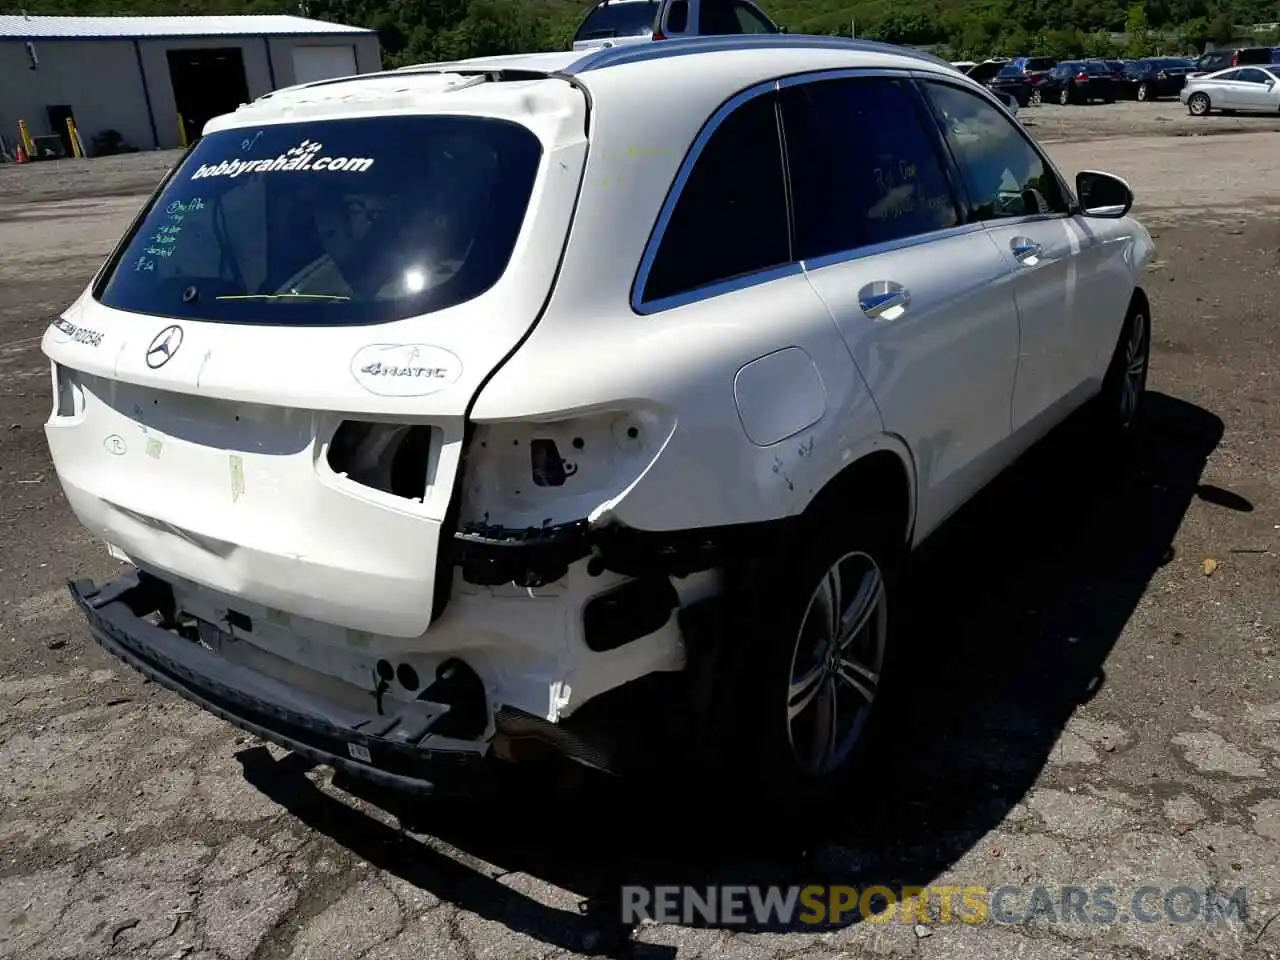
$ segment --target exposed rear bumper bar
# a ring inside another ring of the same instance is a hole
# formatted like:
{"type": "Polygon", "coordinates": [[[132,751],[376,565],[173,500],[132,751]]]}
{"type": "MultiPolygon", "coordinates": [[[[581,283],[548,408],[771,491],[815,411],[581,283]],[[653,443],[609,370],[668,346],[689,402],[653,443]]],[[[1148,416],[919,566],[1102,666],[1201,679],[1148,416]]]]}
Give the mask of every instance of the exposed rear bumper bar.
{"type": "Polygon", "coordinates": [[[493,785],[499,764],[487,758],[486,742],[453,739],[431,733],[429,729],[449,711],[447,706],[426,702],[410,704],[384,702],[394,713],[358,712],[285,683],[256,670],[231,662],[195,642],[143,619],[151,613],[172,609],[172,592],[166,583],[144,573],[132,571],[100,587],[87,579],[68,584],[72,597],[85,616],[97,644],[150,679],[239,728],[317,762],[389,788],[420,794],[479,792],[493,785]]]}

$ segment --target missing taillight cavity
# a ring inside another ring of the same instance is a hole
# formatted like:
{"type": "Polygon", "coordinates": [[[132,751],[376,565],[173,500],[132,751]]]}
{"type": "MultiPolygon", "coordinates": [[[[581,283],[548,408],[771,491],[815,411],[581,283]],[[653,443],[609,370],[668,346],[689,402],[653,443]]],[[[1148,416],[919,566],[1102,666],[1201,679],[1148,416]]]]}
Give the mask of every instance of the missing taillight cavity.
{"type": "Polygon", "coordinates": [[[55,362],[52,366],[55,402],[55,417],[71,417],[76,416],[83,411],[84,404],[82,391],[76,372],[55,362]]]}
{"type": "Polygon", "coordinates": [[[422,425],[391,424],[349,420],[341,424],[329,446],[327,461],[331,469],[355,483],[399,497],[419,501],[424,499],[429,481],[432,441],[432,428],[422,425]]]}
{"type": "Polygon", "coordinates": [[[568,478],[578,470],[574,464],[566,462],[561,456],[555,441],[551,439],[539,438],[531,441],[530,446],[532,476],[534,484],[541,487],[549,486],[554,487],[563,486],[568,478]]]}

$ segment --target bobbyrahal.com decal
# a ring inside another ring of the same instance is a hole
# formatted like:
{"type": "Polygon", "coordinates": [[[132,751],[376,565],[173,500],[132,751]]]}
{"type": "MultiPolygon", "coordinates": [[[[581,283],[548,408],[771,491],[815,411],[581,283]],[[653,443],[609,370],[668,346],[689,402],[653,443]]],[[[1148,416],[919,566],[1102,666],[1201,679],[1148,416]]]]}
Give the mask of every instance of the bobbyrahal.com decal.
{"type": "Polygon", "coordinates": [[[234,178],[246,173],[303,172],[367,172],[375,162],[372,158],[358,157],[334,157],[319,154],[323,146],[320,142],[306,140],[275,157],[255,160],[226,160],[216,164],[203,164],[191,174],[191,180],[212,177],[229,177],[234,178]]]}

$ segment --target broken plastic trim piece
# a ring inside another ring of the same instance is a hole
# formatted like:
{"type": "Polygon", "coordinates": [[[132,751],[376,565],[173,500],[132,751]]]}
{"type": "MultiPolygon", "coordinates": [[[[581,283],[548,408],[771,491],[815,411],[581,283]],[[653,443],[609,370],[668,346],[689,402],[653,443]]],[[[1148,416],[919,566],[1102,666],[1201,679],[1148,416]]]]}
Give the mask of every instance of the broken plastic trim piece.
{"type": "Polygon", "coordinates": [[[787,525],[787,521],[664,532],[639,531],[616,523],[605,525],[582,519],[538,528],[517,529],[473,522],[464,525],[454,538],[453,562],[462,568],[463,577],[472,584],[493,586],[512,582],[525,587],[541,586],[562,578],[572,564],[589,556],[603,569],[627,576],[684,576],[729,564],[747,542],[759,545],[761,539],[787,525]]]}
{"type": "Polygon", "coordinates": [[[587,520],[582,520],[521,530],[477,523],[467,523],[454,535],[455,563],[463,568],[463,578],[474,584],[491,586],[512,582],[528,587],[541,586],[559,579],[566,574],[571,564],[589,555],[592,549],[587,520]]]}

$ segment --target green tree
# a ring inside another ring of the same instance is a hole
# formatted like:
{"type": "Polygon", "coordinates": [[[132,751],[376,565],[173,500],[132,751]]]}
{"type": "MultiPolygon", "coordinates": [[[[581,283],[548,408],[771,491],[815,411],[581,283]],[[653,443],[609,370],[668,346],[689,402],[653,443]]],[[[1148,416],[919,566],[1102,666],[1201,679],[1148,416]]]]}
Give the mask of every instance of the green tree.
{"type": "Polygon", "coordinates": [[[1130,6],[1125,24],[1125,31],[1127,35],[1126,56],[1133,58],[1139,58],[1149,56],[1151,52],[1151,37],[1144,4],[1140,2],[1130,6]]]}
{"type": "Polygon", "coordinates": [[[1193,18],[1181,24],[1177,31],[1177,40],[1180,47],[1184,49],[1193,50],[1197,53],[1202,53],[1210,39],[1210,25],[1207,19],[1201,16],[1193,18]]]}
{"type": "Polygon", "coordinates": [[[1209,23],[1209,36],[1212,41],[1218,44],[1228,44],[1235,38],[1235,26],[1232,18],[1228,13],[1220,12],[1209,23]]]}

